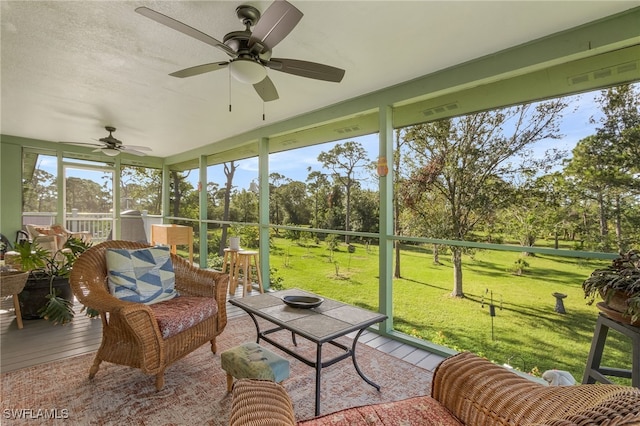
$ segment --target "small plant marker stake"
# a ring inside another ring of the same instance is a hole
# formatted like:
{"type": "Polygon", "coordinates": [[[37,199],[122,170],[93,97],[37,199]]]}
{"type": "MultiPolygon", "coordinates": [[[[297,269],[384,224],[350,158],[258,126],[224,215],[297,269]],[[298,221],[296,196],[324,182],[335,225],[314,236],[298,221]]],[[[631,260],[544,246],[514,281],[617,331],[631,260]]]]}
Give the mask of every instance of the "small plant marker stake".
{"type": "MultiPolygon", "coordinates": [[[[491,331],[492,341],[495,341],[494,330],[494,317],[496,316],[496,312],[494,303],[493,298],[493,292],[488,289],[486,289],[481,301],[481,307],[484,308],[484,298],[487,293],[490,293],[489,311],[491,319],[491,331]]],[[[500,310],[502,310],[502,300],[501,298],[500,305],[500,310]]]]}

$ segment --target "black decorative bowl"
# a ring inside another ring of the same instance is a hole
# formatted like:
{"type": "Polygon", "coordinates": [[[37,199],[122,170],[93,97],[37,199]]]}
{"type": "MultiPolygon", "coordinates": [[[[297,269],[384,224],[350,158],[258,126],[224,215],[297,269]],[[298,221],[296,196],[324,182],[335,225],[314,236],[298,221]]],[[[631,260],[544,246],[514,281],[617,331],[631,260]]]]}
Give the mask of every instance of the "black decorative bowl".
{"type": "Polygon", "coordinates": [[[323,298],[308,296],[285,296],[281,299],[283,299],[284,303],[294,308],[298,308],[305,309],[314,308],[319,306],[323,303],[324,299],[323,298]]]}

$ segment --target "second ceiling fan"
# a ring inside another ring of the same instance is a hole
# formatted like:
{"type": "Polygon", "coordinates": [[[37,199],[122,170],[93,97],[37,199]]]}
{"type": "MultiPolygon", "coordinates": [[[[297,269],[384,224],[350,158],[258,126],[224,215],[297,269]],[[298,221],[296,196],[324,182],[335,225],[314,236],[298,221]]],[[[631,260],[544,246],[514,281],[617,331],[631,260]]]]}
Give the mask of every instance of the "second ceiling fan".
{"type": "Polygon", "coordinates": [[[308,78],[340,83],[345,73],[343,69],[308,61],[282,58],[272,58],[272,49],[290,33],[304,15],[299,10],[285,0],[275,0],[262,15],[254,6],[242,5],[236,9],[236,14],[245,26],[245,30],[231,32],[225,35],[222,42],[198,30],[170,17],[145,7],[135,8],[136,12],[166,26],[220,49],[229,56],[231,60],[204,64],[184,69],[170,74],[172,76],[181,78],[193,76],[229,67],[232,76],[241,82],[251,84],[264,102],[273,101],[279,98],[277,90],[267,74],[266,68],[308,78]]]}

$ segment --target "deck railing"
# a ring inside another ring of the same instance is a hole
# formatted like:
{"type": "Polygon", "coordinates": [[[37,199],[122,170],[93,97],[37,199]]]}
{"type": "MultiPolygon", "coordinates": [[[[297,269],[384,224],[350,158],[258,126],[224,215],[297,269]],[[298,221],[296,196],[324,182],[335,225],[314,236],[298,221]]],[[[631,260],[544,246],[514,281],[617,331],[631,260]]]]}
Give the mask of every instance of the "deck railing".
{"type": "MultiPolygon", "coordinates": [[[[112,234],[114,219],[111,213],[82,213],[74,209],[71,213],[66,216],[64,226],[69,230],[75,232],[90,232],[94,243],[101,242],[112,238],[112,234]]],[[[29,224],[41,226],[49,226],[54,224],[56,220],[56,213],[52,212],[24,212],[22,216],[22,221],[23,225],[29,224]]],[[[162,224],[162,217],[148,214],[144,209],[141,214],[148,242],[151,235],[151,224],[162,224]]],[[[122,215],[121,220],[126,216],[122,215]]]]}

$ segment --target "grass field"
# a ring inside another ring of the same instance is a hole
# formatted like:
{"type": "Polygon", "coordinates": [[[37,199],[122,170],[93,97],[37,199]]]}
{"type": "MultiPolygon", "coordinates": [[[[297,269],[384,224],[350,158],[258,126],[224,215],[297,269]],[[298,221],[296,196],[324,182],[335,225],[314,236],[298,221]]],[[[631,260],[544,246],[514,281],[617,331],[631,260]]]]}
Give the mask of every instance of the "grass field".
{"type": "MultiPolygon", "coordinates": [[[[543,255],[527,256],[528,267],[520,277],[510,271],[521,254],[516,252],[479,250],[463,257],[463,277],[465,298],[454,298],[450,296],[453,285],[453,273],[449,254],[440,254],[440,265],[434,265],[431,247],[402,245],[401,258],[401,278],[393,280],[393,321],[396,330],[457,350],[470,350],[501,364],[507,363],[520,370],[539,374],[548,369],[555,368],[570,371],[577,380],[581,381],[590,347],[598,311],[596,307],[587,305],[580,285],[592,270],[610,262],[543,255]],[[554,292],[566,294],[564,301],[566,315],[556,313],[554,292]],[[489,305],[492,297],[496,315],[491,318],[489,305]]],[[[326,244],[309,242],[302,244],[275,237],[270,254],[270,265],[286,288],[302,288],[321,295],[374,310],[378,310],[378,247],[354,243],[355,253],[349,253],[344,243],[332,254],[326,244]]],[[[631,364],[631,343],[623,336],[611,330],[602,364],[613,367],[628,368],[631,364]]],[[[625,379],[616,379],[618,383],[629,384],[625,379]]]]}

